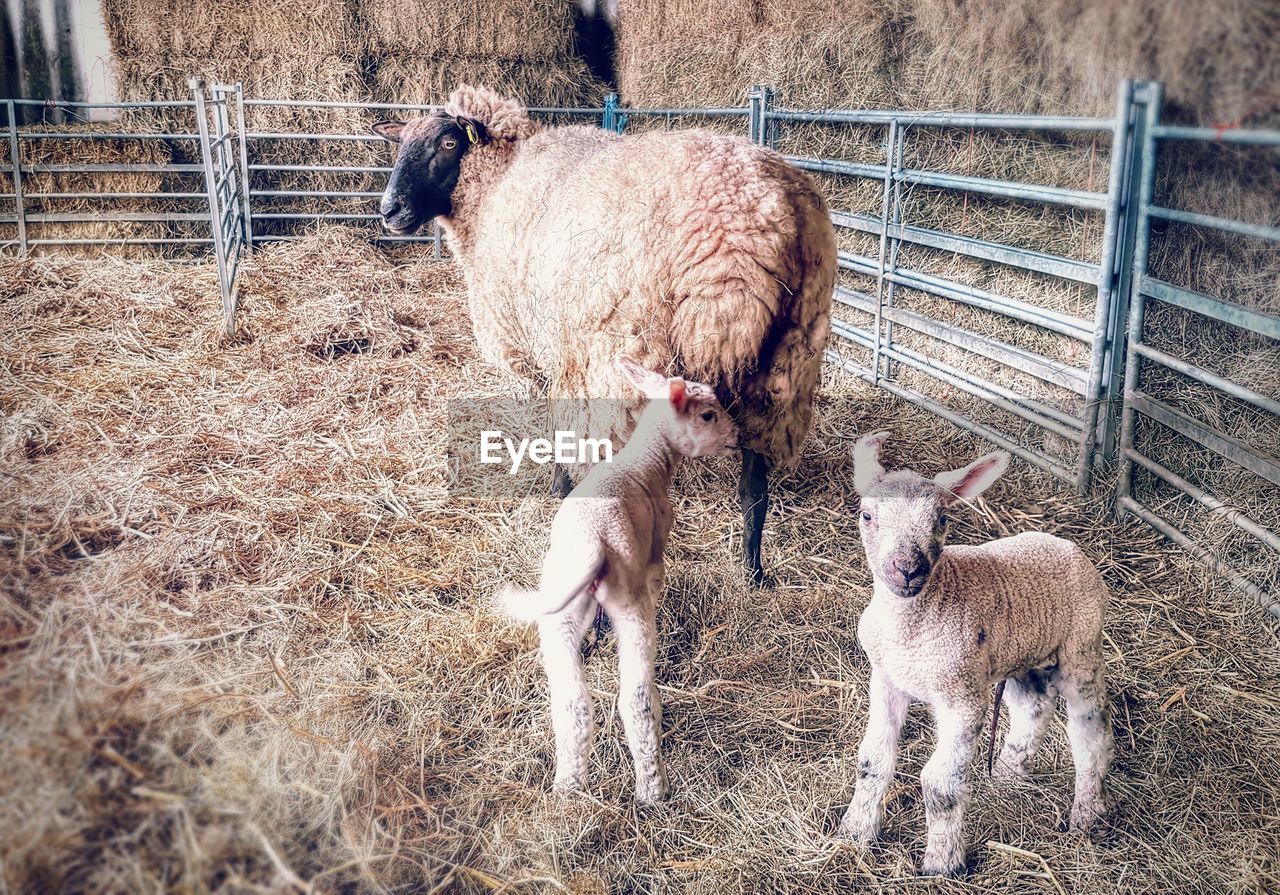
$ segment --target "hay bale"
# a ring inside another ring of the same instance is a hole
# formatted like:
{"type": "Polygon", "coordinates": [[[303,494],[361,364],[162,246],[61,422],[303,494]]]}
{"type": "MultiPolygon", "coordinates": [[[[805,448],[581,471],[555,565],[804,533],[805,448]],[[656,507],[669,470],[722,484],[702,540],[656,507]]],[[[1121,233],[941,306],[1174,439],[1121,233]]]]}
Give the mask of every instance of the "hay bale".
{"type": "Polygon", "coordinates": [[[359,8],[368,39],[367,49],[375,58],[390,54],[423,56],[474,57],[509,60],[547,60],[568,58],[574,54],[575,23],[574,8],[569,0],[413,0],[365,0],[359,8]]]}
{"type": "Polygon", "coordinates": [[[599,105],[606,91],[604,85],[592,76],[585,64],[579,60],[531,60],[514,62],[494,57],[466,57],[395,55],[381,59],[373,76],[372,91],[374,101],[417,104],[439,104],[462,81],[485,85],[501,93],[512,95],[528,105],[541,106],[566,106],[599,105]]]}
{"type": "Polygon", "coordinates": [[[279,56],[311,61],[334,55],[356,55],[363,41],[355,4],[349,0],[250,0],[222,5],[189,0],[102,0],[101,11],[112,53],[116,59],[154,57],[241,60],[279,56]]]}

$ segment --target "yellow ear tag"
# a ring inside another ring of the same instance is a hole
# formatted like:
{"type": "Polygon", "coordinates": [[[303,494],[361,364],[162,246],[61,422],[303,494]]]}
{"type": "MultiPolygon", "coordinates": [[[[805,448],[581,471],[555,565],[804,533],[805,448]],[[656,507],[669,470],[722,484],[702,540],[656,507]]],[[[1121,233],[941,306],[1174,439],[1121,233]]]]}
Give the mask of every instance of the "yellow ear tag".
{"type": "Polygon", "coordinates": [[[472,123],[468,122],[463,125],[468,138],[471,143],[474,144],[479,142],[477,133],[472,123]]]}

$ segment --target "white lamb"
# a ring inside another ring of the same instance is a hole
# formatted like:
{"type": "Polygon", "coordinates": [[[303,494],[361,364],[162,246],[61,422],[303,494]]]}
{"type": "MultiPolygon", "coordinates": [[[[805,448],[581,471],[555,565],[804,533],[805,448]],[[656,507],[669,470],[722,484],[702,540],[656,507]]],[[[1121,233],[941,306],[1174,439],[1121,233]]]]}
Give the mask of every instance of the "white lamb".
{"type": "Polygon", "coordinates": [[[945,546],[947,509],[957,500],[975,499],[1008,467],[1009,455],[998,451],[929,481],[910,469],[886,473],[877,457],[888,432],[864,436],[854,448],[855,488],[862,495],[860,531],[874,581],[873,597],[859,620],[858,637],[872,664],[869,719],[860,748],[855,794],[839,828],[839,835],[869,845],[880,833],[884,797],[894,771],[900,731],[910,700],[927,702],[935,717],[938,746],[920,774],[929,834],[922,869],[927,874],[958,874],[966,864],[961,822],[969,794],[967,776],[982,729],[992,685],[1002,681],[1011,724],[998,761],[1001,774],[1024,776],[1052,717],[1055,690],[1065,699],[1076,780],[1070,827],[1087,831],[1104,812],[1102,785],[1114,750],[1105,690],[1101,632],[1108,591],[1099,573],[1074,543],[1047,534],[1025,533],[976,546],[945,546]]]}
{"type": "Polygon", "coordinates": [[[580,645],[599,605],[608,616],[617,635],[619,658],[619,709],[635,764],[637,801],[645,805],[667,797],[668,783],[660,751],[661,706],[655,684],[655,616],[664,574],[663,555],[673,517],[668,491],[681,458],[726,453],[738,446],[738,429],[709,386],[650,372],[625,357],[617,361],[628,380],[650,399],[630,439],[610,463],[595,466],[556,512],[538,591],[507,588],[501,597],[514,616],[539,622],[542,653],[548,678],[557,751],[556,788],[572,793],[585,787],[593,723],[591,702],[583,675],[580,645]]]}

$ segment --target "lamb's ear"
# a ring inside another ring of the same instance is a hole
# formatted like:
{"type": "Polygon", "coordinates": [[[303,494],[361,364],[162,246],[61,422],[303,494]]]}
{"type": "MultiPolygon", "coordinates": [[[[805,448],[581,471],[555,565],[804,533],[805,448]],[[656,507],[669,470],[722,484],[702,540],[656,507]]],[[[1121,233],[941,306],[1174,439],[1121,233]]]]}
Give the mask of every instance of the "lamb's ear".
{"type": "Polygon", "coordinates": [[[996,451],[979,458],[962,469],[940,473],[934,478],[934,482],[957,499],[972,500],[981,494],[994,483],[1007,468],[1010,461],[1010,455],[1003,451],[996,451]]]}
{"type": "Polygon", "coordinates": [[[371,132],[376,135],[390,142],[400,144],[402,137],[402,131],[405,126],[405,122],[395,121],[378,121],[371,126],[371,132]]]}
{"type": "Polygon", "coordinates": [[[673,377],[668,380],[668,397],[677,413],[683,413],[688,405],[688,394],[686,384],[686,380],[680,377],[673,377]]]}
{"type": "Polygon", "coordinates": [[[668,381],[666,377],[648,370],[629,357],[621,356],[617,358],[617,364],[632,384],[650,399],[660,400],[668,398],[668,381]]]}
{"type": "Polygon", "coordinates": [[[890,433],[886,431],[880,431],[862,436],[855,445],[852,451],[854,466],[854,487],[858,493],[865,496],[885,471],[878,459],[880,449],[890,433]]]}

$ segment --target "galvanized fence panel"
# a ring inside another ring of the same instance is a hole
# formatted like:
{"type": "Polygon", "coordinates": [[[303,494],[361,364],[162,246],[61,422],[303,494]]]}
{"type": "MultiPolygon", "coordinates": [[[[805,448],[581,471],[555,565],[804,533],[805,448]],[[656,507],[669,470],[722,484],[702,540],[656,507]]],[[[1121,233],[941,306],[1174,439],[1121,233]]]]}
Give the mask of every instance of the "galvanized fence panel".
{"type": "Polygon", "coordinates": [[[200,226],[207,218],[200,152],[200,135],[195,128],[195,100],[87,103],[56,100],[0,99],[6,116],[7,164],[0,164],[0,251],[137,246],[151,246],[159,253],[177,257],[205,251],[214,241],[200,226]],[[112,115],[117,128],[98,121],[91,127],[59,128],[39,121],[19,127],[19,110],[38,110],[32,117],[56,116],[85,124],[90,115],[112,115]],[[162,161],[93,161],[128,154],[121,147],[146,144],[162,161]],[[47,161],[55,144],[77,148],[85,161],[47,161]],[[156,182],[148,189],[122,188],[111,181],[132,179],[156,182]],[[34,186],[43,180],[51,186],[42,190],[34,186]]]}
{"type": "Polygon", "coordinates": [[[1113,414],[1113,381],[1108,372],[1117,367],[1113,300],[1122,277],[1128,208],[1124,201],[1125,175],[1132,141],[1131,86],[1125,83],[1113,118],[1094,118],[848,110],[806,111],[770,108],[765,92],[752,95],[759,105],[752,137],[768,146],[777,142],[777,128],[802,123],[880,128],[884,158],[879,164],[788,154],[790,162],[808,171],[877,182],[882,192],[878,215],[832,208],[836,227],[869,235],[879,242],[875,255],[841,250],[838,260],[841,270],[875,280],[874,291],[837,286],[834,332],[843,342],[864,348],[871,360],[859,364],[833,348],[829,359],[866,380],[984,437],[1074,485],[1081,493],[1088,489],[1094,465],[1103,457],[1113,414]],[[976,129],[1003,134],[1038,131],[1096,134],[1110,139],[1111,163],[1105,193],[963,175],[904,166],[907,142],[921,131],[940,128],[976,129]],[[1092,210],[1104,213],[1099,262],[1054,255],[904,221],[904,190],[916,186],[1051,206],[1092,210]],[[904,246],[915,246],[1085,285],[1095,290],[1094,313],[1090,318],[1075,317],[960,281],[903,266],[898,260],[904,246]],[[904,289],[946,300],[952,307],[969,306],[1073,340],[1088,348],[1088,366],[1074,366],[990,336],[961,329],[944,316],[934,317],[899,306],[904,289]],[[1076,445],[1074,461],[1070,464],[988,423],[953,408],[901,381],[899,364],[1076,445]],[[1010,381],[983,376],[895,338],[902,328],[921,334],[941,345],[1030,376],[1079,397],[1079,411],[1069,412],[1024,393],[1010,381]],[[859,325],[847,318],[853,311],[869,322],[859,325]]]}
{"type": "Polygon", "coordinates": [[[1142,451],[1135,441],[1135,429],[1143,418],[1161,425],[1170,436],[1206,448],[1228,463],[1272,485],[1280,486],[1280,460],[1234,435],[1151,394],[1142,385],[1143,372],[1155,365],[1241,401],[1275,421],[1280,419],[1280,403],[1275,392],[1267,395],[1204,368],[1205,358],[1177,357],[1150,344],[1146,317],[1149,303],[1163,303],[1229,326],[1280,346],[1280,318],[1161,280],[1150,273],[1152,220],[1163,220],[1235,234],[1272,243],[1280,242],[1280,227],[1213,216],[1157,205],[1154,194],[1160,160],[1160,145],[1180,141],[1280,148],[1280,131],[1254,131],[1164,126],[1160,124],[1160,85],[1146,85],[1149,92],[1138,174],[1139,187],[1137,230],[1127,332],[1127,364],[1124,377],[1123,410],[1118,446],[1120,466],[1117,487],[1117,507],[1121,515],[1130,514],[1149,524],[1280,617],[1280,600],[1162,513],[1160,506],[1142,502],[1135,489],[1136,472],[1144,471],[1249,536],[1260,551],[1270,552],[1280,563],[1280,534],[1257,522],[1233,502],[1232,494],[1217,494],[1173,470],[1142,451]]]}

